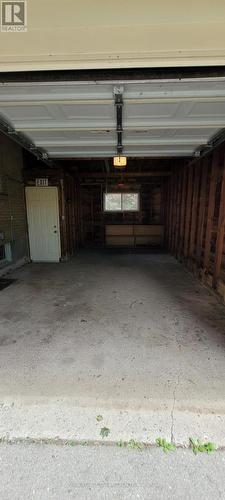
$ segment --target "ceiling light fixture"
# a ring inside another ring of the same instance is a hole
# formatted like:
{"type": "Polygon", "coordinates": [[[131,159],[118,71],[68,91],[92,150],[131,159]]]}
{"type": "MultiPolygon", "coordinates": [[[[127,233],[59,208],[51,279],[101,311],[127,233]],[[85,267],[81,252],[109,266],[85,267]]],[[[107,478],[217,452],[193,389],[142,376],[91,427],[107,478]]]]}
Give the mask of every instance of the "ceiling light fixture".
{"type": "Polygon", "coordinates": [[[125,156],[115,156],[113,159],[113,163],[114,167],[118,168],[122,168],[126,166],[127,164],[127,157],[125,156]]]}

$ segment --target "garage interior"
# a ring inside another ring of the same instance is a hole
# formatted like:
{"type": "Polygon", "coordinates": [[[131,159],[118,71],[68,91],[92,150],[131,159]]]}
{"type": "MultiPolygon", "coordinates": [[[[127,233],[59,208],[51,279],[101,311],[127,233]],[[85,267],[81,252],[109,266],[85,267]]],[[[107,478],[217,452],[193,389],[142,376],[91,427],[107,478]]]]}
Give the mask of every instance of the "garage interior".
{"type": "Polygon", "coordinates": [[[224,419],[225,247],[225,76],[157,78],[112,78],[112,73],[102,78],[71,80],[44,77],[0,79],[0,274],[14,282],[0,292],[0,345],[1,373],[0,392],[8,410],[3,415],[2,426],[10,434],[10,418],[18,417],[17,432],[38,437],[37,422],[42,421],[42,434],[49,438],[52,432],[67,438],[73,431],[61,422],[67,411],[70,419],[77,418],[76,433],[82,438],[95,437],[99,437],[94,415],[107,415],[113,438],[134,436],[145,441],[151,432],[157,437],[162,428],[166,437],[184,443],[192,429],[212,434],[221,430],[221,440],[225,442],[223,435],[224,419]],[[45,424],[38,404],[55,407],[55,417],[45,424]],[[126,167],[114,166],[114,157],[126,158],[126,167]],[[91,415],[94,424],[85,416],[82,424],[79,416],[81,409],[91,415]],[[199,424],[199,415],[205,420],[205,432],[199,424]],[[27,410],[30,415],[30,425],[25,417],[27,410]],[[73,405],[73,417],[68,409],[73,405]]]}

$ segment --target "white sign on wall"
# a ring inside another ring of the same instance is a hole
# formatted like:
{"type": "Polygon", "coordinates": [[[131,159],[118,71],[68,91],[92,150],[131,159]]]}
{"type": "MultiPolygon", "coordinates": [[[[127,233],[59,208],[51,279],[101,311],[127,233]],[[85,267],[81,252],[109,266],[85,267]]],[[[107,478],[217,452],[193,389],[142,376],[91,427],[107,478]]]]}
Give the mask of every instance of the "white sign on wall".
{"type": "Polygon", "coordinates": [[[48,178],[36,178],[36,187],[48,187],[48,178]]]}

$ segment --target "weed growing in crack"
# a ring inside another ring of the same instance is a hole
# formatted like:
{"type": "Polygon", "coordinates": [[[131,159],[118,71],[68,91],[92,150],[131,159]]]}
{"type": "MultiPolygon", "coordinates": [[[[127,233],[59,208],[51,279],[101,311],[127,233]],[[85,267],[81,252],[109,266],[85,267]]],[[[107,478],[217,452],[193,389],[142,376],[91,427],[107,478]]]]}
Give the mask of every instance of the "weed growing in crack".
{"type": "Polygon", "coordinates": [[[156,440],[156,444],[163,449],[163,450],[166,454],[168,451],[174,451],[176,450],[176,446],[173,444],[166,441],[166,439],[158,437],[156,440]]]}
{"type": "Polygon", "coordinates": [[[117,442],[117,446],[121,448],[125,448],[127,446],[127,442],[120,440],[121,441],[117,442]]]}
{"type": "Polygon", "coordinates": [[[78,443],[74,440],[69,440],[71,441],[67,441],[67,445],[72,446],[76,446],[77,444],[78,443]]]}
{"type": "Polygon", "coordinates": [[[196,441],[192,438],[189,438],[190,445],[195,455],[198,453],[205,453],[209,454],[215,451],[216,450],[216,446],[215,444],[211,442],[201,443],[201,442],[198,438],[196,441]]]}
{"type": "Polygon", "coordinates": [[[142,444],[138,442],[133,439],[129,439],[131,440],[127,443],[127,447],[131,449],[137,449],[142,450],[143,448],[142,444]]]}

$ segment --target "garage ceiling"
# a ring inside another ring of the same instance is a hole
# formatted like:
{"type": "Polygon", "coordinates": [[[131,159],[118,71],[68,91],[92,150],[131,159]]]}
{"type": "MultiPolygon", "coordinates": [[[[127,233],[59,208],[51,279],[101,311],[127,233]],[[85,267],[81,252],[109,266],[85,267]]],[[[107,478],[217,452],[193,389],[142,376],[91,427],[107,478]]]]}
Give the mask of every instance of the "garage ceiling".
{"type": "Polygon", "coordinates": [[[38,148],[45,150],[50,158],[107,158],[115,155],[117,142],[116,127],[116,112],[114,100],[114,90],[119,87],[123,93],[123,136],[124,154],[129,157],[190,157],[208,144],[225,126],[225,78],[210,78],[208,79],[197,79],[112,82],[52,82],[0,83],[0,114],[2,119],[6,121],[18,132],[22,133],[38,148]]]}

